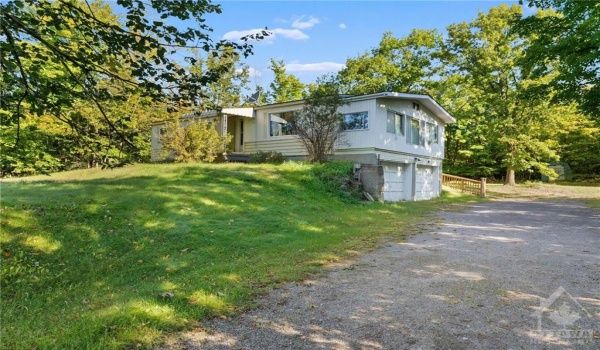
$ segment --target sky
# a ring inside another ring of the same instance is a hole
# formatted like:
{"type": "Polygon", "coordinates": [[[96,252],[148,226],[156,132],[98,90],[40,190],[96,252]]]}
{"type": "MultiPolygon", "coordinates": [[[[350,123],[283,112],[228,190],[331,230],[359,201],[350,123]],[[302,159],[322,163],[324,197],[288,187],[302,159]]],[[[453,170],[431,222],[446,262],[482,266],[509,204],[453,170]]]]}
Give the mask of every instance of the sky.
{"type": "MultiPolygon", "coordinates": [[[[347,59],[363,53],[378,45],[384,32],[391,31],[397,37],[405,36],[413,29],[437,29],[443,33],[449,24],[473,20],[480,11],[487,12],[490,8],[504,3],[517,5],[517,1],[335,1],[246,1],[217,0],[213,2],[222,6],[222,13],[206,15],[206,24],[215,29],[211,37],[215,40],[225,39],[236,41],[241,37],[255,32],[266,27],[274,34],[262,41],[254,43],[254,54],[243,61],[251,70],[251,86],[260,85],[267,88],[274,77],[269,69],[270,59],[284,60],[287,72],[292,73],[305,83],[310,83],[323,74],[336,72],[343,67],[347,59]]],[[[525,8],[525,14],[533,10],[525,8]]]]}

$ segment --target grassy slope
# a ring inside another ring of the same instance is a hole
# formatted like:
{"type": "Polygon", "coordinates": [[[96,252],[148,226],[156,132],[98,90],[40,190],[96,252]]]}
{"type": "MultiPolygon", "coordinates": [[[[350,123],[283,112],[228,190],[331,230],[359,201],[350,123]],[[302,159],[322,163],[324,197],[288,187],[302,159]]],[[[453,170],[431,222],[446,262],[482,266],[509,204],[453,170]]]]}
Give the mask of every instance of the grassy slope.
{"type": "Polygon", "coordinates": [[[449,202],[465,198],[388,205],[349,203],[338,196],[324,194],[324,189],[314,178],[308,165],[290,163],[279,167],[264,165],[139,165],[121,169],[77,171],[45,177],[28,178],[26,182],[2,182],[2,230],[0,234],[3,250],[1,348],[121,348],[128,345],[146,346],[159,340],[162,332],[192,327],[205,317],[231,314],[250,306],[254,297],[272,284],[297,280],[317,271],[322,264],[348,256],[354,250],[373,246],[381,236],[406,232],[409,223],[449,202]],[[172,290],[175,297],[164,299],[157,295],[172,290]]]}

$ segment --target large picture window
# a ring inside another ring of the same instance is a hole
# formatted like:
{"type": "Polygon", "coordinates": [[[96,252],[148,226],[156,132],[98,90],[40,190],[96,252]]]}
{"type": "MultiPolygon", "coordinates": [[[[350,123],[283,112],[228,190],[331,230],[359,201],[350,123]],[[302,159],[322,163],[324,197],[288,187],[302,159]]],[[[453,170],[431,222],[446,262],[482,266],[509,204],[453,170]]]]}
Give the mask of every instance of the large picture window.
{"type": "Polygon", "coordinates": [[[388,110],[387,115],[387,132],[390,133],[394,133],[398,135],[403,135],[404,133],[404,117],[403,115],[390,110],[388,110]]]}
{"type": "Polygon", "coordinates": [[[407,142],[410,144],[419,145],[424,146],[425,142],[423,135],[421,131],[423,129],[421,121],[417,119],[409,118],[409,123],[407,131],[407,142]]]}
{"type": "Polygon", "coordinates": [[[345,114],[342,124],[342,130],[361,130],[368,129],[368,113],[366,110],[365,112],[351,113],[345,114]]]}
{"type": "Polygon", "coordinates": [[[291,124],[287,121],[293,116],[294,111],[288,111],[290,112],[275,113],[269,114],[269,136],[277,136],[294,135],[291,124]]]}

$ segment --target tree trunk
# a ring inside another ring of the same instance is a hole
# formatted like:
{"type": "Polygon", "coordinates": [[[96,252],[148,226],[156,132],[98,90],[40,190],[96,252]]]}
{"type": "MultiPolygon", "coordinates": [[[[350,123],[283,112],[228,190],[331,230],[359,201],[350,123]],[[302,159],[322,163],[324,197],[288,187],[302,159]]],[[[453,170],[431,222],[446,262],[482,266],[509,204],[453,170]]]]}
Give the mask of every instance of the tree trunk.
{"type": "Polygon", "coordinates": [[[515,173],[514,169],[508,168],[506,174],[505,182],[504,185],[513,186],[517,185],[516,184],[515,179],[515,173]]]}

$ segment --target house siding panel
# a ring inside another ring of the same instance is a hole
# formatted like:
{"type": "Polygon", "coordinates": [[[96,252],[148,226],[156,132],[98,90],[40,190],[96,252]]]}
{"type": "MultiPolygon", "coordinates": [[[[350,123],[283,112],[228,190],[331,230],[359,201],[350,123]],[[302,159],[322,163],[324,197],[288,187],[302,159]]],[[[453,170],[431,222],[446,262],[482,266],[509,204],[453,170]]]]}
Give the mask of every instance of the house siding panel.
{"type": "Polygon", "coordinates": [[[279,138],[272,138],[267,140],[259,141],[249,141],[245,143],[244,152],[249,154],[258,152],[259,151],[276,151],[288,156],[306,155],[306,152],[300,140],[296,137],[283,137],[279,138]]]}
{"type": "Polygon", "coordinates": [[[338,110],[342,114],[368,111],[368,129],[362,130],[351,130],[343,132],[339,140],[335,146],[336,150],[341,150],[351,148],[358,148],[373,147],[373,137],[379,133],[378,129],[380,126],[376,116],[377,110],[374,100],[366,100],[362,101],[351,102],[350,104],[341,106],[338,110]]]}
{"type": "Polygon", "coordinates": [[[443,138],[444,132],[444,123],[433,115],[433,113],[421,105],[419,110],[413,110],[413,101],[409,100],[387,99],[378,99],[376,103],[376,115],[374,119],[376,124],[373,129],[374,133],[371,137],[376,143],[375,147],[380,149],[438,159],[444,159],[444,142],[443,138]],[[438,126],[438,141],[424,146],[411,144],[408,143],[406,135],[408,123],[408,117],[410,117],[427,122],[432,123],[438,126]],[[387,115],[388,109],[405,115],[404,122],[404,134],[400,135],[387,132],[387,115]]]}

